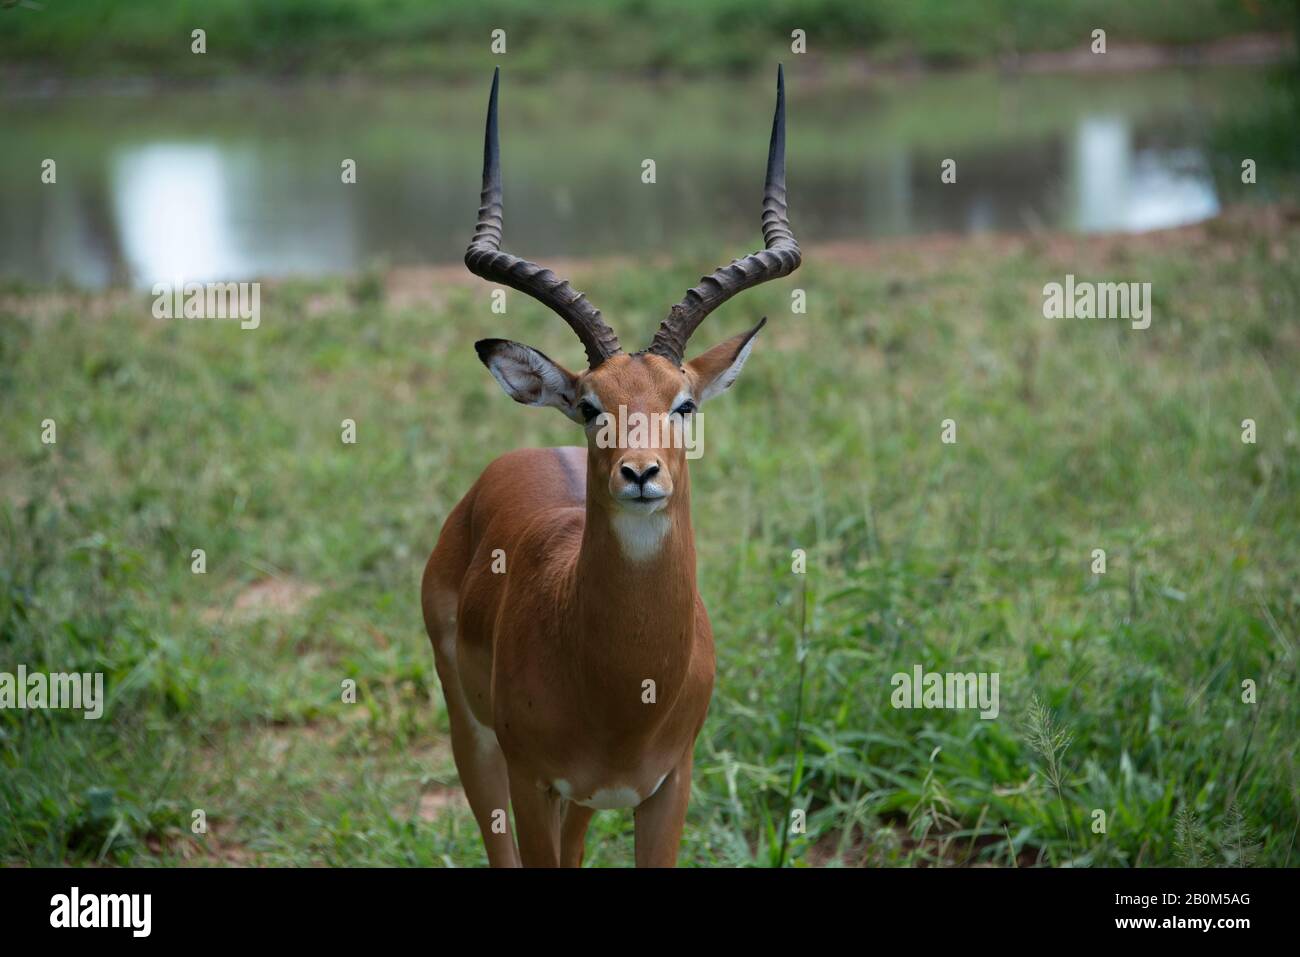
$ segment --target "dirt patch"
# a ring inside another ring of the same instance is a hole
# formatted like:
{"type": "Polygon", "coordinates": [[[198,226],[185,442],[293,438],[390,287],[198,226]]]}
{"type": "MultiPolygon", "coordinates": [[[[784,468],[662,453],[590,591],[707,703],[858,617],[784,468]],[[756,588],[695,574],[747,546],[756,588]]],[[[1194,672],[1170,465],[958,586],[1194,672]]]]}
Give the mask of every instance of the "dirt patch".
{"type": "Polygon", "coordinates": [[[1027,73],[1111,73],[1212,65],[1265,65],[1284,61],[1292,55],[1292,40],[1286,34],[1247,34],[1206,43],[1181,46],[1170,46],[1135,44],[1109,44],[1104,55],[1093,54],[1090,43],[1070,50],[1037,52],[1007,57],[998,62],[1001,69],[1027,73]]]}
{"type": "Polygon", "coordinates": [[[233,837],[234,826],[228,822],[209,822],[207,834],[186,834],[179,832],[151,836],[145,839],[145,844],[153,854],[160,856],[169,853],[175,853],[187,864],[211,863],[234,867],[257,866],[258,860],[256,853],[233,837]]]}
{"type": "Polygon", "coordinates": [[[405,818],[415,817],[424,822],[433,822],[445,814],[469,810],[469,805],[463,790],[459,786],[453,787],[434,784],[431,788],[421,793],[415,806],[408,806],[397,809],[397,816],[405,818]]]}
{"type": "Polygon", "coordinates": [[[266,617],[296,615],[321,592],[321,588],[313,584],[283,577],[267,577],[256,581],[243,588],[227,606],[206,609],[202,616],[204,621],[249,621],[266,617]]]}
{"type": "MultiPolygon", "coordinates": [[[[398,307],[425,306],[436,308],[445,304],[451,290],[459,288],[483,288],[486,281],[472,274],[461,263],[393,268],[384,275],[384,294],[387,305],[398,307]]],[[[667,257],[644,257],[616,256],[579,259],[547,259],[544,264],[557,274],[571,280],[581,288],[586,288],[582,280],[585,276],[607,274],[642,263],[663,265],[672,261],[667,257]]]]}
{"type": "MultiPolygon", "coordinates": [[[[901,821],[885,821],[874,835],[866,836],[859,827],[845,840],[840,832],[824,835],[805,851],[802,859],[811,866],[879,867],[906,861],[911,867],[968,867],[973,868],[1006,867],[1005,854],[998,857],[999,863],[990,863],[983,852],[996,845],[1000,850],[1008,841],[1007,837],[994,834],[981,835],[973,839],[935,832],[918,840],[901,821]]],[[[1036,847],[1024,846],[1016,855],[1016,867],[1024,868],[1041,866],[1040,853],[1036,847]]]]}
{"type": "Polygon", "coordinates": [[[37,289],[0,294],[0,312],[19,313],[29,318],[37,325],[49,324],[71,313],[79,320],[103,320],[115,314],[134,311],[143,318],[151,318],[151,299],[136,291],[120,288],[101,291],[52,289],[37,289]]]}

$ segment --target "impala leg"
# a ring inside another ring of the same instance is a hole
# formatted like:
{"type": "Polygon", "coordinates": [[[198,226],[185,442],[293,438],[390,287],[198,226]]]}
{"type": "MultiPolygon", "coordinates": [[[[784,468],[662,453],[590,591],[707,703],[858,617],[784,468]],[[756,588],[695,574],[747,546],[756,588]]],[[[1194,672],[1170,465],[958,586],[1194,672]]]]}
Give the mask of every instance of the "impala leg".
{"type": "Polygon", "coordinates": [[[634,813],[635,843],[635,862],[637,867],[672,867],[676,865],[678,850],[685,821],[691,783],[692,755],[688,752],[685,758],[665,779],[656,793],[637,807],[634,813]]]}
{"type": "Polygon", "coordinates": [[[510,783],[510,792],[520,859],[524,867],[558,867],[559,863],[562,799],[552,791],[537,787],[535,782],[526,778],[521,781],[512,775],[510,783]]]}
{"type": "Polygon", "coordinates": [[[520,859],[508,826],[509,788],[506,763],[495,734],[477,720],[471,710],[461,681],[456,654],[456,593],[427,588],[424,599],[425,620],[433,645],[436,668],[449,718],[454,759],[461,782],[481,833],[490,865],[494,867],[518,867],[520,859]]]}
{"type": "Polygon", "coordinates": [[[508,818],[510,796],[506,762],[494,734],[478,722],[470,710],[456,676],[443,675],[440,661],[439,669],[450,721],[453,754],[461,782],[481,833],[491,867],[518,867],[520,862],[513,836],[509,833],[508,818]]]}
{"type": "Polygon", "coordinates": [[[586,831],[595,810],[569,801],[565,806],[561,828],[560,863],[562,867],[580,867],[584,856],[586,831]]]}

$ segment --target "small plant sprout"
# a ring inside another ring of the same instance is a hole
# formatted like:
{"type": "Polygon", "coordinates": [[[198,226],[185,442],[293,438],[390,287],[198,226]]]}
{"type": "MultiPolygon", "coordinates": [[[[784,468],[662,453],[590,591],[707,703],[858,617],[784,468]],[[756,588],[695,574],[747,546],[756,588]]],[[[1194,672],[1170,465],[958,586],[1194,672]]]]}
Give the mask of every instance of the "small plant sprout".
{"type": "Polygon", "coordinates": [[[1189,805],[1185,804],[1178,810],[1175,821],[1175,847],[1177,859],[1185,867],[1195,868],[1205,866],[1208,853],[1208,839],[1204,829],[1196,815],[1189,805]]]}
{"type": "Polygon", "coordinates": [[[1051,711],[1035,693],[1031,698],[1024,722],[1024,735],[1031,748],[1042,760],[1044,773],[1052,789],[1056,793],[1064,819],[1068,837],[1073,845],[1073,839],[1070,833],[1070,817],[1064,801],[1064,774],[1062,760],[1072,741],[1072,733],[1065,729],[1057,726],[1051,711]]]}

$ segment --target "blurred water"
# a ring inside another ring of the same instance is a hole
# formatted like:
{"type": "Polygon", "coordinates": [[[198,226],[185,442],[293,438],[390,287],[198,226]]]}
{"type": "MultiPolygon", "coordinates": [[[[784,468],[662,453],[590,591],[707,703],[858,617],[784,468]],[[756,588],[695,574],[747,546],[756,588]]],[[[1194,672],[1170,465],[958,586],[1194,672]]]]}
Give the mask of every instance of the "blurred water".
{"type": "MultiPolygon", "coordinates": [[[[347,273],[374,264],[458,262],[475,219],[486,84],[445,89],[411,87],[311,88],[256,87],[129,96],[95,95],[0,100],[0,275],[41,282],[62,278],[86,286],[347,273]],[[40,183],[41,162],[57,161],[57,183],[40,183]],[[356,160],[357,183],[342,183],[341,162],[356,160]]],[[[1080,231],[1137,231],[1179,225],[1215,215],[1220,203],[1205,142],[1215,114],[1261,79],[1251,72],[1011,79],[980,75],[857,84],[805,83],[791,70],[789,180],[792,219],[803,241],[914,234],[1057,228],[1080,231]],[[941,163],[957,159],[957,183],[940,182],[941,163]]],[[[512,87],[507,75],[502,106],[507,246],[531,258],[665,251],[688,244],[740,256],[758,241],[758,206],[771,105],[769,83],[733,81],[670,86],[632,83],[512,87]],[[641,182],[645,158],[656,161],[657,183],[641,182]]]]}

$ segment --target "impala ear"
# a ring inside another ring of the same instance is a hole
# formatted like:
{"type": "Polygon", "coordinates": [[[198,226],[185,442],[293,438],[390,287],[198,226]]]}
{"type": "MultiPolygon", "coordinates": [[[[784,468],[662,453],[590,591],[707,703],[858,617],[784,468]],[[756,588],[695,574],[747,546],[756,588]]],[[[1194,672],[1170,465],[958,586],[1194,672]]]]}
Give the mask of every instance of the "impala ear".
{"type": "Polygon", "coordinates": [[[688,362],[685,367],[692,382],[697,402],[702,403],[726,390],[738,377],[752,349],[757,334],[767,321],[764,316],[753,329],[729,338],[688,362]]]}
{"type": "Polygon", "coordinates": [[[476,352],[481,360],[511,398],[522,404],[533,406],[552,406],[559,409],[569,418],[581,424],[582,420],[576,408],[576,376],[541,352],[521,343],[500,339],[484,339],[475,343],[476,352]]]}

